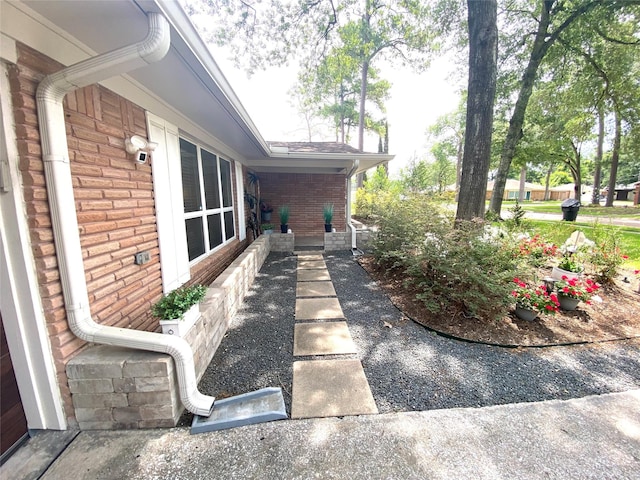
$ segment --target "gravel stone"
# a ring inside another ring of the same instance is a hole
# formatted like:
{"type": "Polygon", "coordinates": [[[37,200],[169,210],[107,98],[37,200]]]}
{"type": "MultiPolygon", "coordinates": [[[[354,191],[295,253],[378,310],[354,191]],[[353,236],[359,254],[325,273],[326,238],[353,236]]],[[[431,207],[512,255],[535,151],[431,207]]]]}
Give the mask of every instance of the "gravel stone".
{"type": "MultiPolygon", "coordinates": [[[[391,302],[349,252],[335,252],[324,256],[348,325],[380,413],[485,406],[556,399],[560,400],[640,388],[640,339],[596,344],[540,348],[504,348],[455,340],[438,335],[405,317],[391,302]]],[[[221,398],[272,386],[282,387],[288,414],[291,408],[292,365],[295,360],[313,359],[317,357],[293,357],[293,340],[297,257],[278,253],[270,253],[200,383],[201,392],[221,398]]]]}

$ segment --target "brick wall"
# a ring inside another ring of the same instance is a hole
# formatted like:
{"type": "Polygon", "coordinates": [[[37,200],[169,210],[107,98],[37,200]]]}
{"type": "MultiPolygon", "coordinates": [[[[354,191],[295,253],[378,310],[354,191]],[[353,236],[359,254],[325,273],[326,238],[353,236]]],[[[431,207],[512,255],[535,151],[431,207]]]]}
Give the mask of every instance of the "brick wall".
{"type": "Polygon", "coordinates": [[[290,209],[289,227],[297,236],[314,235],[322,235],[324,231],[323,206],[326,203],[334,203],[334,214],[332,225],[338,232],[346,230],[346,178],[344,174],[294,174],[257,172],[260,178],[261,196],[273,206],[274,210],[271,223],[279,225],[278,208],[283,205],[288,205],[290,209]]]}
{"type": "MultiPolygon", "coordinates": [[[[97,84],[70,93],[65,97],[64,104],[72,177],[85,273],[93,318],[100,324],[150,331],[159,330],[158,322],[150,315],[150,306],[161,297],[162,290],[151,166],[136,164],[124,150],[124,139],[134,134],[147,138],[145,110],[97,84]],[[151,262],[139,266],[134,264],[134,254],[145,250],[151,253],[151,262]]],[[[35,97],[36,86],[45,75],[59,70],[64,67],[24,45],[18,44],[18,63],[10,68],[9,75],[16,126],[17,142],[27,215],[43,307],[58,379],[67,415],[71,423],[75,422],[65,365],[87,345],[68,329],[53,238],[41,152],[35,97]]],[[[192,268],[192,283],[209,284],[249,243],[236,240],[192,268]]]]}
{"type": "MultiPolygon", "coordinates": [[[[68,362],[67,367],[79,427],[83,430],[95,429],[150,428],[175,426],[184,409],[179,397],[176,370],[172,359],[168,354],[138,351],[116,347],[100,345],[88,348],[68,362]]],[[[270,251],[269,236],[261,236],[225,269],[212,284],[200,307],[201,316],[183,338],[192,346],[197,379],[201,378],[263,263],[270,251]]],[[[202,392],[215,395],[216,392],[202,392]]]]}

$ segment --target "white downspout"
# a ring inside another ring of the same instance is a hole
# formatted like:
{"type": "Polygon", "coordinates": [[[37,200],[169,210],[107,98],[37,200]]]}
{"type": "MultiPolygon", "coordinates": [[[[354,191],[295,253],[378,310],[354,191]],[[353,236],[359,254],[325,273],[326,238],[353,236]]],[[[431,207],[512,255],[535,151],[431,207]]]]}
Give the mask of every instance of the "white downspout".
{"type": "Polygon", "coordinates": [[[347,175],[347,204],[346,208],[347,216],[347,224],[351,231],[351,248],[354,255],[357,253],[362,254],[362,253],[357,247],[357,234],[356,229],[352,222],[351,215],[352,189],[352,185],[351,178],[357,169],[359,165],[359,159],[355,159],[353,162],[353,166],[347,175]]]}
{"type": "Polygon", "coordinates": [[[63,98],[68,92],[161,60],[170,48],[170,26],[161,14],[149,13],[149,33],[141,42],[90,58],[48,76],[40,82],[37,92],[37,104],[46,181],[56,250],[69,326],[75,335],[88,342],[126,347],[169,354],[175,359],[181,399],[186,409],[195,414],[209,416],[213,408],[214,398],[198,392],[192,348],[183,338],[154,333],[100,325],[91,318],[74,198],[63,106],[63,98]]]}

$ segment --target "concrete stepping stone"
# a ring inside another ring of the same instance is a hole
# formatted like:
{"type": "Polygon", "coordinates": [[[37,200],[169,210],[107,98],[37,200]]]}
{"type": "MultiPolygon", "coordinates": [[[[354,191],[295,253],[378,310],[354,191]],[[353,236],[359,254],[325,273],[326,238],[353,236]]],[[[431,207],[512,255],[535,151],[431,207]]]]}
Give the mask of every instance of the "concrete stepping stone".
{"type": "Polygon", "coordinates": [[[371,414],[377,414],[378,410],[374,400],[360,360],[316,360],[314,361],[298,361],[293,363],[293,378],[291,418],[306,418],[371,414]]]}
{"type": "Polygon", "coordinates": [[[326,297],[328,298],[300,298],[296,299],[295,314],[295,320],[313,320],[336,319],[343,319],[344,315],[339,302],[337,298],[326,297]]]}
{"type": "Polygon", "coordinates": [[[294,345],[293,356],[330,355],[352,354],[357,353],[356,347],[352,339],[346,322],[325,322],[321,323],[302,323],[294,325],[294,345]]]}
{"type": "Polygon", "coordinates": [[[320,281],[318,282],[303,282],[297,283],[296,292],[296,297],[328,297],[337,296],[332,281],[320,281]]]}
{"type": "Polygon", "coordinates": [[[324,260],[324,258],[322,254],[308,254],[310,253],[304,254],[298,254],[298,261],[311,261],[324,260]]]}
{"type": "Polygon", "coordinates": [[[320,269],[310,270],[299,269],[297,272],[297,282],[318,281],[327,281],[331,280],[329,273],[327,269],[320,269]]]}
{"type": "Polygon", "coordinates": [[[326,269],[326,264],[324,260],[298,260],[297,267],[298,270],[305,269],[326,269]]]}

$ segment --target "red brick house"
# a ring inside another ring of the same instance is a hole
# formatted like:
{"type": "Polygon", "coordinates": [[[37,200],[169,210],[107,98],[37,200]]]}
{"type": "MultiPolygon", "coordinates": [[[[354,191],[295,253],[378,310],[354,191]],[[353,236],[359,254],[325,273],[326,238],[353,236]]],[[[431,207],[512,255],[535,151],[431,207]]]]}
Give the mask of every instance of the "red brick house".
{"type": "MultiPolygon", "coordinates": [[[[218,284],[223,291],[230,275],[220,275],[235,263],[246,262],[252,236],[247,235],[244,194],[249,170],[260,175],[262,194],[275,206],[290,205],[293,233],[311,235],[323,233],[322,204],[335,203],[334,227],[340,232],[348,232],[348,177],[392,158],[388,155],[366,154],[332,144],[269,144],[263,139],[178,3],[170,0],[116,0],[101,2],[31,1],[0,2],[0,127],[0,246],[3,385],[2,452],[29,429],[108,428],[159,426],[171,423],[152,416],[162,408],[144,403],[164,396],[141,388],[139,378],[125,378],[122,372],[148,361],[167,365],[167,375],[181,386],[179,401],[194,413],[210,410],[213,400],[197,392],[197,368],[203,361],[186,341],[163,338],[149,308],[162,294],[186,283],[218,284]],[[83,370],[76,360],[91,349],[94,363],[83,370]],[[104,372],[121,365],[108,379],[78,373],[98,370],[104,372]],[[132,349],[155,352],[152,360],[127,353],[132,349]],[[97,400],[88,393],[103,395],[97,400]]],[[[207,315],[208,354],[212,355],[227,327],[207,315]]],[[[213,311],[219,295],[213,291],[207,301],[213,311]]],[[[225,299],[226,314],[233,311],[225,299]]],[[[175,407],[166,417],[175,418],[175,407]]],[[[178,396],[168,389],[167,397],[178,396]]]]}

